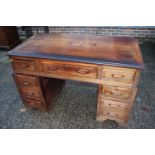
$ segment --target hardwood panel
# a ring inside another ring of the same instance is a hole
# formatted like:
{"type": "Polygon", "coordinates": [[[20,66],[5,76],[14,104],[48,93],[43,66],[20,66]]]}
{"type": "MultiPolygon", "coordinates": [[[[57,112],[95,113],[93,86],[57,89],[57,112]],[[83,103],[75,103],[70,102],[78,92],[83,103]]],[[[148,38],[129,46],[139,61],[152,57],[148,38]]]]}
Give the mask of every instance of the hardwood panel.
{"type": "Polygon", "coordinates": [[[27,97],[22,97],[23,100],[25,105],[35,108],[36,108],[43,111],[47,108],[43,106],[45,105],[44,104],[43,101],[39,100],[32,99],[27,97]]]}
{"type": "Polygon", "coordinates": [[[123,111],[122,109],[122,111],[111,109],[113,108],[105,108],[104,106],[103,112],[103,116],[107,117],[107,119],[114,120],[120,122],[125,122],[125,120],[127,116],[125,116],[129,113],[127,111],[123,111]]]}
{"type": "Polygon", "coordinates": [[[134,80],[135,75],[136,71],[136,69],[123,68],[117,67],[110,67],[104,66],[103,69],[103,78],[108,78],[116,81],[120,81],[133,82],[134,80]]]}
{"type": "Polygon", "coordinates": [[[101,85],[99,85],[98,94],[99,94],[98,96],[97,111],[97,115],[96,119],[99,121],[103,121],[108,119],[113,120],[121,124],[127,123],[129,115],[133,105],[137,90],[137,88],[133,88],[132,94],[129,100],[129,102],[122,102],[114,100],[110,100],[104,97],[102,90],[103,86],[101,85]]]}
{"type": "MultiPolygon", "coordinates": [[[[98,86],[98,92],[97,105],[96,118],[98,120],[100,120],[100,118],[102,115],[102,104],[103,100],[102,91],[102,86],[100,83],[98,86]]],[[[104,120],[106,120],[105,118],[104,120]]],[[[102,119],[102,121],[103,121],[103,120],[102,119]]]]}
{"type": "Polygon", "coordinates": [[[125,102],[129,102],[129,100],[132,94],[132,89],[127,87],[123,87],[115,86],[104,85],[103,87],[103,91],[102,91],[105,98],[116,100],[125,102]]]}
{"type": "Polygon", "coordinates": [[[42,111],[48,111],[50,107],[51,105],[52,107],[52,102],[54,98],[61,90],[65,82],[64,80],[55,79],[43,77],[36,77],[27,75],[19,74],[13,74],[14,80],[15,78],[16,84],[17,86],[21,96],[25,103],[26,101],[27,105],[38,109],[42,111]]]}
{"type": "Polygon", "coordinates": [[[34,88],[30,88],[20,87],[22,95],[21,93],[22,97],[23,96],[37,100],[44,100],[42,99],[41,90],[40,92],[39,88],[35,89],[34,88]]]}
{"type": "Polygon", "coordinates": [[[39,72],[49,73],[49,74],[51,73],[52,74],[72,76],[82,77],[97,78],[97,70],[96,66],[90,65],[79,63],[75,63],[56,61],[40,61],[42,62],[38,62],[39,68],[39,72]]]}
{"type": "Polygon", "coordinates": [[[109,108],[117,111],[118,110],[128,110],[129,108],[129,103],[122,102],[111,100],[105,99],[104,96],[101,100],[102,108],[104,109],[105,108],[109,108]]]}
{"type": "Polygon", "coordinates": [[[25,72],[23,71],[28,71],[35,72],[35,68],[36,68],[35,64],[36,63],[31,60],[28,60],[24,59],[26,60],[17,59],[13,59],[12,63],[13,65],[13,69],[14,67],[15,72],[20,73],[25,72]]]}
{"type": "Polygon", "coordinates": [[[99,84],[97,111],[97,119],[102,121],[108,119],[114,120],[120,123],[125,123],[128,119],[129,113],[132,107],[136,94],[139,77],[140,69],[143,68],[143,62],[137,40],[126,37],[117,37],[73,36],[64,36],[36,35],[31,38],[16,48],[9,52],[9,55],[12,61],[12,65],[15,72],[18,73],[16,77],[17,85],[19,88],[21,96],[26,103],[32,107],[35,107],[41,110],[48,110],[51,102],[54,98],[57,92],[59,92],[62,88],[64,83],[64,79],[71,80],[75,80],[99,84]]]}
{"type": "Polygon", "coordinates": [[[54,99],[57,94],[61,91],[65,83],[65,80],[64,80],[49,78],[42,77],[40,82],[43,94],[44,99],[48,106],[48,107],[53,105],[54,104],[50,104],[54,99]]]}
{"type": "Polygon", "coordinates": [[[28,87],[32,88],[33,87],[37,88],[39,84],[38,78],[33,76],[28,75],[16,74],[16,79],[19,85],[23,87],[28,87]]]}
{"type": "Polygon", "coordinates": [[[52,59],[66,61],[70,61],[87,63],[100,64],[116,66],[120,66],[136,68],[143,68],[143,62],[140,51],[138,43],[138,40],[128,37],[113,37],[103,36],[81,35],[59,35],[39,34],[41,35],[36,35],[32,37],[26,41],[16,48],[9,52],[9,55],[19,56],[32,57],[37,58],[52,59]]]}
{"type": "Polygon", "coordinates": [[[121,124],[123,124],[127,122],[130,109],[130,107],[128,103],[119,102],[117,101],[109,100],[102,98],[102,96],[101,94],[98,102],[98,104],[97,108],[98,106],[97,119],[99,121],[103,121],[109,119],[109,120],[113,120],[121,124]]]}

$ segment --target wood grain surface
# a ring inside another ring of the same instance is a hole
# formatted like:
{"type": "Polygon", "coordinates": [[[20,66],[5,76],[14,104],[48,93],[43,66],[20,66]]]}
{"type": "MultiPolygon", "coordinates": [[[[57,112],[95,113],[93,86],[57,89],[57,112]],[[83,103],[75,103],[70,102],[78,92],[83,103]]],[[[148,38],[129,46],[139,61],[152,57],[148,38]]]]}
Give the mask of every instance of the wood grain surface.
{"type": "Polygon", "coordinates": [[[136,68],[138,68],[142,69],[143,67],[143,62],[137,39],[135,39],[128,37],[113,37],[103,36],[81,35],[54,35],[44,34],[40,34],[38,35],[32,36],[31,38],[26,41],[9,52],[9,55],[18,56],[24,56],[29,57],[60,60],[67,61],[71,61],[87,63],[99,64],[103,64],[117,66],[136,68]]]}
{"type": "Polygon", "coordinates": [[[96,120],[103,121],[107,119],[113,120],[122,124],[127,122],[136,95],[140,72],[143,67],[143,62],[137,39],[130,38],[128,37],[113,37],[80,35],[56,35],[54,36],[46,34],[38,35],[32,37],[25,42],[9,52],[10,60],[15,73],[14,74],[19,91],[24,102],[29,106],[45,111],[49,110],[49,106],[55,95],[58,91],[62,89],[65,80],[76,80],[86,82],[95,83],[99,85],[97,108],[97,115],[96,120]]]}

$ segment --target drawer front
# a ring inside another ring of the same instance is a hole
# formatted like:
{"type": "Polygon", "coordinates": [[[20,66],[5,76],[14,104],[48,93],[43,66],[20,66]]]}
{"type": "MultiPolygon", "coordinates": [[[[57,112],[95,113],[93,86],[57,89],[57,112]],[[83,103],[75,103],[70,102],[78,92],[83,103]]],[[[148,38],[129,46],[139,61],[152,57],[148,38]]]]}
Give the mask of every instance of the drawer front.
{"type": "Polygon", "coordinates": [[[125,120],[127,115],[127,111],[122,111],[124,110],[120,111],[110,108],[106,108],[104,107],[103,111],[103,115],[109,118],[110,119],[115,120],[119,119],[120,120],[125,120]]]}
{"type": "Polygon", "coordinates": [[[129,102],[129,100],[132,94],[132,90],[130,88],[115,86],[104,85],[103,88],[103,94],[105,98],[114,99],[114,100],[118,100],[126,102],[129,102]]]}
{"type": "Polygon", "coordinates": [[[80,77],[95,78],[97,77],[97,68],[95,66],[87,65],[81,65],[80,63],[76,63],[64,62],[63,63],[48,61],[44,61],[46,62],[41,62],[40,65],[40,71],[46,73],[56,74],[68,76],[76,76],[80,77]]]}
{"type": "Polygon", "coordinates": [[[136,71],[135,69],[122,68],[116,67],[104,67],[103,70],[103,78],[106,78],[119,81],[133,82],[134,80],[135,75],[136,71]]]}
{"type": "Polygon", "coordinates": [[[35,70],[35,62],[34,62],[30,60],[15,59],[14,58],[12,62],[13,66],[13,67],[16,72],[20,72],[21,73],[26,71],[30,72],[34,72],[35,70]]]}
{"type": "Polygon", "coordinates": [[[17,75],[14,75],[19,86],[20,85],[22,87],[27,87],[25,88],[30,87],[28,88],[32,89],[32,87],[39,87],[39,82],[38,78],[31,76],[24,75],[20,74],[15,74],[17,75]]]}
{"type": "Polygon", "coordinates": [[[37,100],[41,100],[41,95],[40,91],[33,89],[34,90],[28,89],[26,89],[22,87],[20,87],[22,93],[22,97],[23,96],[37,100]]]}
{"type": "Polygon", "coordinates": [[[26,105],[29,106],[36,108],[41,107],[43,104],[43,102],[38,100],[34,100],[26,97],[23,97],[23,100],[26,105]]]}
{"type": "Polygon", "coordinates": [[[128,110],[129,105],[127,103],[121,102],[110,100],[108,100],[104,98],[102,98],[102,104],[101,102],[103,109],[106,108],[113,109],[117,111],[118,110],[128,110]]]}

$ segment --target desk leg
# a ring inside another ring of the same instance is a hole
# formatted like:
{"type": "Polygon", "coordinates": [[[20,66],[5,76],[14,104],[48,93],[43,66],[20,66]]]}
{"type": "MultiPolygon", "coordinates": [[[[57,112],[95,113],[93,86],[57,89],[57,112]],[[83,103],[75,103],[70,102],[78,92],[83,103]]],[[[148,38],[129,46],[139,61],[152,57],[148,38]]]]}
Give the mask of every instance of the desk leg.
{"type": "Polygon", "coordinates": [[[120,124],[124,124],[128,122],[128,118],[134,102],[134,100],[136,96],[137,91],[137,87],[135,87],[132,89],[132,93],[130,98],[128,102],[124,102],[120,101],[117,99],[110,99],[104,96],[103,89],[103,85],[100,84],[98,88],[98,96],[97,109],[97,113],[96,120],[101,121],[105,121],[107,119],[115,121],[120,124]]]}
{"type": "Polygon", "coordinates": [[[13,78],[14,76],[15,81],[21,97],[25,105],[30,107],[38,109],[41,111],[49,111],[50,108],[52,104],[52,102],[54,98],[61,90],[64,85],[65,81],[63,80],[50,78],[33,76],[30,75],[18,74],[13,73],[13,78]]]}
{"type": "Polygon", "coordinates": [[[100,83],[98,86],[98,95],[97,108],[97,113],[96,120],[99,121],[106,121],[107,119],[103,114],[103,110],[102,97],[103,93],[102,92],[102,86],[100,83]]]}
{"type": "Polygon", "coordinates": [[[60,93],[65,83],[65,80],[58,79],[48,78],[42,78],[40,82],[41,84],[41,88],[44,100],[44,103],[45,101],[47,108],[48,106],[48,110],[53,107],[53,103],[52,103],[57,94],[60,93]]]}

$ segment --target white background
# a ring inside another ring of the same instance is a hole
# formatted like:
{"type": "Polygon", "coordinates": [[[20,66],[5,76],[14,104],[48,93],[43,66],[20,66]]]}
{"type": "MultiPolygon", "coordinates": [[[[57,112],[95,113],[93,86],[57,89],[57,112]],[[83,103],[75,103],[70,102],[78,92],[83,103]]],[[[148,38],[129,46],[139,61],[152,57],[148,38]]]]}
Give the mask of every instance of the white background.
{"type": "MultiPolygon", "coordinates": [[[[0,1],[0,26],[6,26],[10,25],[15,26],[155,26],[155,16],[154,1],[152,0],[102,0],[41,0],[43,1],[35,0],[7,0],[3,1],[0,1]]],[[[119,155],[147,154],[149,155],[154,154],[155,138],[155,134],[154,130],[116,130],[103,130],[105,129],[97,130],[59,130],[55,129],[51,130],[6,130],[0,129],[0,155],[28,155],[33,154],[38,155],[42,154],[46,155],[50,154],[83,155],[93,154],[98,155],[108,154],[119,155]]]]}
{"type": "Polygon", "coordinates": [[[28,26],[65,26],[63,25],[70,26],[100,26],[144,26],[146,25],[151,26],[155,26],[155,17],[154,0],[3,0],[5,1],[0,0],[0,10],[1,14],[0,25],[5,25],[28,26]]]}

